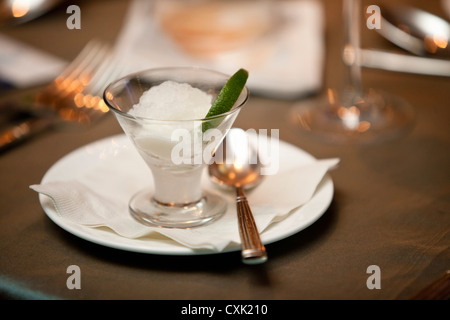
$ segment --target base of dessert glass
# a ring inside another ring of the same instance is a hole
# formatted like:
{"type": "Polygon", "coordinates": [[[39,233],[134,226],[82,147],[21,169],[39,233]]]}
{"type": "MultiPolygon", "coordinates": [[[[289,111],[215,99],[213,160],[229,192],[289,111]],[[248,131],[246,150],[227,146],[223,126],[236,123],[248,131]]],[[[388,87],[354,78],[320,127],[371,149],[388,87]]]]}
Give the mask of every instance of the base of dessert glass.
{"type": "Polygon", "coordinates": [[[408,102],[397,96],[384,92],[371,90],[359,96],[353,92],[338,92],[328,89],[328,95],[302,102],[293,107],[289,116],[296,126],[305,133],[324,142],[337,143],[349,143],[366,144],[384,141],[400,136],[412,128],[414,117],[414,111],[408,102]]]}
{"type": "Polygon", "coordinates": [[[129,203],[129,209],[132,217],[142,224],[154,227],[177,228],[189,228],[201,226],[216,220],[222,216],[226,212],[227,206],[227,202],[222,198],[212,193],[204,192],[202,198],[195,202],[179,204],[167,204],[159,202],[152,197],[152,191],[148,189],[144,189],[133,196],[129,203]]]}

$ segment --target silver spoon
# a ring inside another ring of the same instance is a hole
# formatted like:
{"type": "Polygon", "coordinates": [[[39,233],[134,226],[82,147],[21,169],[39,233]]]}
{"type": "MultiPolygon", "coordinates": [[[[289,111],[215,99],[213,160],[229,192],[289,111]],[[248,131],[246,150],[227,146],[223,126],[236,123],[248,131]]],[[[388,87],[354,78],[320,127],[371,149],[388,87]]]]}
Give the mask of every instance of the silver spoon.
{"type": "Polygon", "coordinates": [[[247,264],[258,264],[267,261],[267,253],[265,248],[261,241],[253,216],[244,191],[244,186],[246,189],[254,187],[261,181],[261,165],[257,151],[249,142],[247,134],[241,129],[231,129],[222,143],[222,147],[216,151],[215,160],[209,167],[209,173],[212,180],[222,185],[234,187],[236,191],[237,210],[242,249],[241,251],[242,261],[247,264]]]}
{"type": "Polygon", "coordinates": [[[385,6],[381,8],[382,18],[381,28],[377,30],[381,35],[398,46],[414,54],[421,56],[428,54],[446,56],[450,56],[450,23],[439,17],[430,13],[410,6],[397,5],[395,6],[385,6]]]}

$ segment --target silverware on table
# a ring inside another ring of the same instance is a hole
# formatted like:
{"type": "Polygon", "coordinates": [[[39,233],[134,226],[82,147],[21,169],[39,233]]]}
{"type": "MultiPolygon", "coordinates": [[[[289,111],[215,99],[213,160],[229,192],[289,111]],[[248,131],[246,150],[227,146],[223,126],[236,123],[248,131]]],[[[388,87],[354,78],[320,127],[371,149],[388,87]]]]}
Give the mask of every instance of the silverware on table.
{"type": "Polygon", "coordinates": [[[265,248],[261,241],[258,230],[243,188],[250,188],[256,186],[261,180],[261,164],[256,149],[246,142],[249,141],[246,133],[240,129],[231,129],[222,143],[222,148],[219,147],[216,153],[216,159],[222,159],[222,161],[215,161],[209,167],[209,173],[213,181],[222,185],[234,187],[236,191],[237,210],[242,249],[241,254],[243,262],[247,264],[258,264],[267,261],[267,253],[265,248]]]}
{"type": "Polygon", "coordinates": [[[402,5],[386,5],[381,8],[381,28],[375,29],[379,34],[392,43],[414,55],[397,53],[373,49],[359,49],[357,65],[361,67],[392,71],[437,76],[441,76],[450,77],[450,27],[450,23],[439,17],[425,11],[410,6],[402,5]]]}
{"type": "Polygon", "coordinates": [[[450,60],[429,58],[405,54],[402,54],[372,49],[358,49],[359,51],[358,56],[360,57],[357,63],[360,67],[370,68],[391,71],[426,75],[433,76],[439,76],[450,77],[450,60]]]}
{"type": "Polygon", "coordinates": [[[381,28],[376,29],[383,37],[400,47],[416,55],[422,56],[431,55],[445,57],[450,57],[450,23],[443,19],[435,15],[412,6],[400,5],[386,5],[381,8],[382,17],[381,28]]]}
{"type": "Polygon", "coordinates": [[[121,75],[123,67],[111,53],[109,46],[95,40],[91,40],[69,66],[53,81],[46,87],[32,97],[30,102],[18,101],[4,102],[17,105],[10,108],[19,110],[26,109],[29,113],[29,117],[9,127],[0,133],[0,152],[22,141],[60,123],[75,123],[84,125],[93,123],[103,117],[109,111],[102,98],[104,87],[113,79],[121,75]],[[21,106],[21,104],[28,104],[28,106],[21,106]]]}

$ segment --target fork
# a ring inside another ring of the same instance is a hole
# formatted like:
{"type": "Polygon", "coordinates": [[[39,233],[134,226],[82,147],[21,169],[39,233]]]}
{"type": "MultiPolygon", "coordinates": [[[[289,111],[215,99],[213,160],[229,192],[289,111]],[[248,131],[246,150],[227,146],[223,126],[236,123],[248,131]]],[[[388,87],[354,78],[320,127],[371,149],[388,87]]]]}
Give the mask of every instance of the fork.
{"type": "Polygon", "coordinates": [[[96,122],[107,113],[108,109],[102,98],[103,88],[112,80],[120,76],[125,69],[118,58],[111,53],[109,46],[97,40],[91,40],[71,63],[67,66],[64,71],[48,85],[33,97],[33,108],[38,111],[38,115],[22,122],[0,133],[0,151],[4,151],[10,147],[62,122],[86,125],[96,122]]]}

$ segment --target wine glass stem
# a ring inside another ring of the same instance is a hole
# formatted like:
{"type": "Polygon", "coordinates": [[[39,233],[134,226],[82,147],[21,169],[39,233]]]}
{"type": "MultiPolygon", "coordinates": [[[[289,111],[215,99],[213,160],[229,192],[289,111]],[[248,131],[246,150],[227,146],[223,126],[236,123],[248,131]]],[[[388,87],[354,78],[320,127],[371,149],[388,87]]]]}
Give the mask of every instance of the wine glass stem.
{"type": "Polygon", "coordinates": [[[346,66],[346,71],[348,78],[346,85],[351,87],[349,89],[358,93],[362,93],[362,81],[361,68],[359,63],[360,55],[360,23],[359,17],[361,10],[361,4],[360,0],[343,0],[343,10],[344,32],[344,38],[343,59],[346,66]]]}

